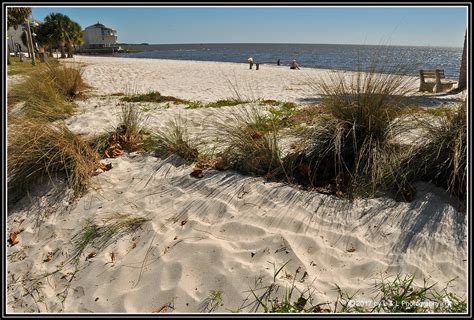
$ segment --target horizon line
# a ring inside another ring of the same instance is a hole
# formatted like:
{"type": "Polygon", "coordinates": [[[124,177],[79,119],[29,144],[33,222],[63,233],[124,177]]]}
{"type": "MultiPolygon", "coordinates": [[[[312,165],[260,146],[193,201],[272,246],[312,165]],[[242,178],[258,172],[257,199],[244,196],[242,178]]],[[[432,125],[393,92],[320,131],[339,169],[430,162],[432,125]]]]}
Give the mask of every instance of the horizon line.
{"type": "Polygon", "coordinates": [[[404,47],[424,47],[447,48],[453,48],[462,49],[462,46],[451,46],[429,45],[420,45],[398,44],[364,44],[342,43],[290,43],[284,42],[280,43],[274,42],[206,42],[172,43],[153,43],[145,42],[135,43],[121,42],[117,42],[117,44],[127,45],[198,45],[231,44],[261,44],[294,45],[338,45],[361,46],[376,46],[381,47],[388,46],[397,47],[395,46],[404,47]]]}

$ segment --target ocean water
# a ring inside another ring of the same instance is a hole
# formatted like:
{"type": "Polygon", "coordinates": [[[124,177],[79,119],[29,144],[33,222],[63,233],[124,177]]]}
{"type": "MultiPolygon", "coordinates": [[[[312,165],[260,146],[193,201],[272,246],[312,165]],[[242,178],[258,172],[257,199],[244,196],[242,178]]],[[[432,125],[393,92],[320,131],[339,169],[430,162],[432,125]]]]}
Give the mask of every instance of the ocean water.
{"type": "Polygon", "coordinates": [[[387,46],[357,45],[306,44],[179,44],[175,45],[121,45],[126,49],[146,50],[144,52],[126,53],[118,54],[121,56],[139,58],[150,58],[182,60],[212,61],[246,63],[248,57],[253,57],[254,61],[265,64],[276,64],[279,58],[282,65],[288,65],[294,58],[303,67],[348,70],[365,70],[374,64],[378,67],[382,65],[407,65],[410,74],[417,75],[419,69],[444,69],[446,77],[454,79],[458,77],[462,52],[462,48],[444,47],[387,46]]]}

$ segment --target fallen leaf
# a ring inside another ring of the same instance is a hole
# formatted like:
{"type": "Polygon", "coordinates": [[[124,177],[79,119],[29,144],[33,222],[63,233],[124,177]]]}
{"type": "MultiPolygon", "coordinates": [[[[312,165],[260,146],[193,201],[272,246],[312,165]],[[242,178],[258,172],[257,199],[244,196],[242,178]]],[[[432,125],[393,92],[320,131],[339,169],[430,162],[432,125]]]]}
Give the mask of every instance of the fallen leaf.
{"type": "Polygon", "coordinates": [[[202,178],[204,176],[203,169],[198,167],[195,167],[190,175],[193,177],[198,178],[202,178]]]}
{"type": "Polygon", "coordinates": [[[19,243],[19,240],[17,238],[17,233],[15,232],[11,232],[9,236],[8,243],[9,241],[10,246],[13,246],[19,243]]]}
{"type": "Polygon", "coordinates": [[[52,260],[53,256],[53,252],[49,252],[47,256],[43,261],[44,262],[48,262],[52,260]]]}
{"type": "Polygon", "coordinates": [[[99,169],[103,170],[104,171],[108,171],[112,168],[112,164],[110,163],[99,163],[99,169]]]}
{"type": "Polygon", "coordinates": [[[352,248],[347,249],[346,251],[351,253],[352,252],[356,251],[356,249],[352,247],[352,248]]]}
{"type": "Polygon", "coordinates": [[[87,254],[86,260],[90,259],[96,256],[96,252],[91,252],[88,256],[87,254]]]}
{"type": "Polygon", "coordinates": [[[184,220],[181,222],[181,226],[184,226],[187,222],[187,220],[184,220]]]}

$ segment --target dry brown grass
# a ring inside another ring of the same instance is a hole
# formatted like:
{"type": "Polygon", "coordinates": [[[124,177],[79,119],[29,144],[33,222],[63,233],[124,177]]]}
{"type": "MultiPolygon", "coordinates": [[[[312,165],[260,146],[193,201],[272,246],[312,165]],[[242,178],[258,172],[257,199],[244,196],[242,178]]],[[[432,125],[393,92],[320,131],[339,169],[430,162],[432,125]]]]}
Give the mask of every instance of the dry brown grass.
{"type": "Polygon", "coordinates": [[[82,138],[72,132],[63,124],[56,124],[34,121],[26,118],[22,118],[10,123],[8,131],[8,191],[14,193],[23,191],[31,184],[42,178],[50,178],[60,175],[65,175],[69,185],[76,195],[81,194],[90,185],[90,179],[98,164],[98,155],[82,138]]]}

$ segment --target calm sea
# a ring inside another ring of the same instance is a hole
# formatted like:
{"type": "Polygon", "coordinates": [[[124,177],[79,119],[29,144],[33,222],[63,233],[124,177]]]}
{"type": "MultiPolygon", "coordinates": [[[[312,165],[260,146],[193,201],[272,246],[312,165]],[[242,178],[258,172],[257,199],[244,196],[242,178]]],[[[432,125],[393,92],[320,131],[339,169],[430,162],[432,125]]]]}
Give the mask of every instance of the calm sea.
{"type": "Polygon", "coordinates": [[[145,50],[144,52],[129,53],[119,54],[122,56],[138,58],[150,58],[184,60],[212,61],[245,63],[249,57],[253,57],[254,61],[267,64],[275,64],[279,58],[282,65],[288,65],[294,58],[303,67],[338,69],[347,70],[363,70],[370,66],[376,59],[382,64],[409,65],[412,74],[417,74],[419,69],[444,69],[447,77],[457,79],[462,55],[462,48],[443,47],[384,46],[362,45],[303,44],[181,44],[177,45],[122,45],[123,48],[145,50]]]}

